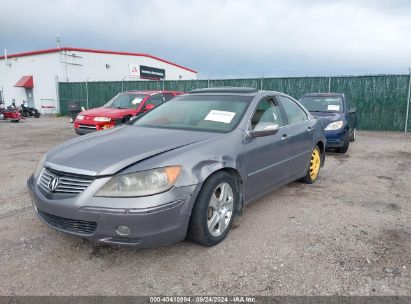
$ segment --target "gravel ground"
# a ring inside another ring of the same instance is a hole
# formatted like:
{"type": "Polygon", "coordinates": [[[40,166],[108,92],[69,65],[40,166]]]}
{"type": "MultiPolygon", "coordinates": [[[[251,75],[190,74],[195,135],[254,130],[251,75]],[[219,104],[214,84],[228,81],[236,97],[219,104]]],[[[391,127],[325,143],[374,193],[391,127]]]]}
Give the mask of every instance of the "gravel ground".
{"type": "Polygon", "coordinates": [[[234,225],[226,240],[211,249],[186,242],[155,249],[139,249],[104,246],[60,233],[48,228],[34,216],[25,181],[34,169],[38,160],[45,151],[66,140],[76,136],[66,118],[26,119],[18,124],[0,122],[1,163],[0,192],[0,295],[9,295],[219,295],[411,295],[410,264],[411,240],[411,136],[397,133],[359,132],[357,140],[344,155],[329,153],[317,184],[307,185],[295,182],[247,206],[245,213],[234,225]]]}

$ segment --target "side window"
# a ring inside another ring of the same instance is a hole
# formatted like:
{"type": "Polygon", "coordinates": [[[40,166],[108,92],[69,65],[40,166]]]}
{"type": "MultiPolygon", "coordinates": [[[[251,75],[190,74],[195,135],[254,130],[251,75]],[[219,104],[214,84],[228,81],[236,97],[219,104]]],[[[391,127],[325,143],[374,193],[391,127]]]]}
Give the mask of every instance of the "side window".
{"type": "Polygon", "coordinates": [[[251,119],[251,126],[252,130],[262,129],[266,126],[270,124],[278,124],[279,126],[283,126],[284,122],[280,108],[273,98],[267,98],[261,101],[260,101],[256,108],[255,112],[251,119]]]}
{"type": "Polygon", "coordinates": [[[170,93],[163,93],[164,99],[166,101],[168,101],[174,98],[175,97],[174,94],[170,93]]]}
{"type": "Polygon", "coordinates": [[[154,104],[152,105],[157,106],[164,102],[163,96],[161,94],[157,94],[152,96],[146,101],[146,105],[149,104],[154,104]]]}
{"type": "Polygon", "coordinates": [[[290,99],[286,97],[282,96],[277,96],[276,98],[278,99],[286,115],[288,120],[288,124],[292,124],[307,120],[307,115],[300,107],[297,103],[290,99]]]}

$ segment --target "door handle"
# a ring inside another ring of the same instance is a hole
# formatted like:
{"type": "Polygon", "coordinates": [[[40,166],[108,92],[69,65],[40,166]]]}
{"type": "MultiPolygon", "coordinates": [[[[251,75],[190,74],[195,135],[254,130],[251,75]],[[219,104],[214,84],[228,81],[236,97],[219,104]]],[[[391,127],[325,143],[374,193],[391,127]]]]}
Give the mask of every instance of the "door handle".
{"type": "Polygon", "coordinates": [[[288,139],[288,135],[287,134],[283,134],[281,137],[282,142],[283,141],[286,141],[288,139]]]}
{"type": "Polygon", "coordinates": [[[311,126],[307,128],[308,132],[311,133],[309,132],[313,131],[313,126],[312,128],[311,126]]]}

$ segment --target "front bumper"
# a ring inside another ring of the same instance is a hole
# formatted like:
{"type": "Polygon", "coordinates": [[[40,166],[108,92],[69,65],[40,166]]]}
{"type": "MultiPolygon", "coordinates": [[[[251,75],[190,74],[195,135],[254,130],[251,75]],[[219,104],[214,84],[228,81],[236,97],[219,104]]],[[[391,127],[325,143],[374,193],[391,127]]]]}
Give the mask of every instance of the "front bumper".
{"type": "Polygon", "coordinates": [[[348,139],[348,130],[344,129],[340,130],[332,131],[325,131],[325,133],[327,141],[326,148],[339,148],[343,146],[348,139]]]}
{"type": "Polygon", "coordinates": [[[75,120],[74,123],[74,127],[76,134],[82,135],[91,133],[93,132],[102,130],[115,127],[115,126],[120,124],[113,121],[107,122],[96,122],[84,121],[86,122],[75,120]]]}
{"type": "Polygon", "coordinates": [[[75,126],[74,130],[75,129],[76,134],[81,135],[83,135],[91,133],[96,131],[97,130],[93,128],[87,129],[89,128],[85,129],[87,128],[76,128],[75,126]]]}
{"type": "Polygon", "coordinates": [[[182,187],[176,187],[166,192],[148,197],[130,198],[112,198],[94,197],[93,195],[98,188],[107,181],[107,178],[96,179],[89,187],[76,197],[67,199],[57,199],[51,200],[46,198],[39,189],[33,177],[30,177],[27,183],[35,211],[39,219],[49,226],[59,231],[104,243],[116,245],[131,245],[144,248],[149,247],[166,245],[180,241],[185,238],[192,207],[201,186],[197,185],[182,187]],[[118,226],[127,226],[131,232],[127,235],[120,235],[117,231],[118,226]]]}

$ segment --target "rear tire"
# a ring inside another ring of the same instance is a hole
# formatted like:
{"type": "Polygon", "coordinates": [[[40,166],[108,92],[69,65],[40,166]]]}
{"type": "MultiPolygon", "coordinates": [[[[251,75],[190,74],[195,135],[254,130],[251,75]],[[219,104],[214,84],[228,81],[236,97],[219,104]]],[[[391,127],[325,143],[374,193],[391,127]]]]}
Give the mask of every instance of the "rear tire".
{"type": "Polygon", "coordinates": [[[356,139],[356,130],[355,127],[350,135],[350,142],[354,142],[356,139]]]}
{"type": "Polygon", "coordinates": [[[311,156],[310,164],[307,171],[306,175],[301,179],[302,182],[308,184],[313,184],[317,179],[320,171],[322,159],[321,151],[319,147],[317,145],[313,150],[311,156]]]}
{"type": "Polygon", "coordinates": [[[204,246],[213,246],[219,243],[225,238],[231,227],[235,215],[236,205],[239,201],[239,195],[235,178],[225,171],[219,171],[208,178],[204,183],[198,195],[191,214],[187,237],[194,242],[204,246]]]}

